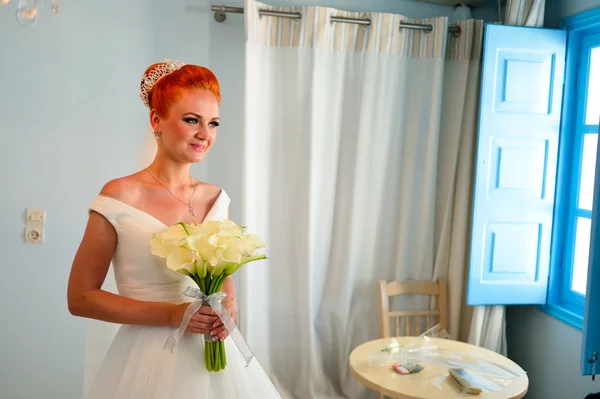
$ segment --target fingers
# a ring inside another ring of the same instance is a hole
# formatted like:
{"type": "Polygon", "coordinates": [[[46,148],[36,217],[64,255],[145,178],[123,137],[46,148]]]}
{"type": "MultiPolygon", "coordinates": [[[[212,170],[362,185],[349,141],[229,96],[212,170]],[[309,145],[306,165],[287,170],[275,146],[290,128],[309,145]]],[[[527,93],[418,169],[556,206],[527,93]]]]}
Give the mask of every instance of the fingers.
{"type": "Polygon", "coordinates": [[[197,314],[202,315],[216,317],[216,313],[212,307],[210,306],[201,306],[199,310],[198,309],[197,314]]]}
{"type": "MultiPolygon", "coordinates": [[[[216,337],[222,340],[226,339],[229,333],[221,320],[217,318],[217,320],[214,324],[214,328],[211,334],[216,337]]],[[[226,308],[231,317],[234,324],[237,324],[237,315],[234,309],[230,306],[225,305],[226,308]]]]}
{"type": "MultiPolygon", "coordinates": [[[[229,334],[223,323],[217,315],[212,307],[206,306],[202,306],[192,317],[186,331],[197,334],[211,335],[217,339],[223,340],[226,339],[229,334]]],[[[237,315],[234,307],[227,304],[224,304],[234,323],[237,324],[237,315]]]]}
{"type": "Polygon", "coordinates": [[[217,339],[224,340],[229,334],[225,326],[221,324],[220,326],[215,328],[213,324],[210,324],[198,321],[190,321],[187,330],[188,332],[196,334],[210,335],[217,339]]]}
{"type": "Polygon", "coordinates": [[[221,325],[223,326],[216,328],[212,330],[211,334],[212,336],[217,338],[222,341],[226,339],[229,334],[229,333],[225,327],[225,326],[221,325]]]}
{"type": "Polygon", "coordinates": [[[220,319],[216,316],[209,316],[204,314],[196,313],[192,317],[188,326],[187,331],[191,333],[202,334],[210,334],[214,327],[215,322],[220,319]]]}
{"type": "Polygon", "coordinates": [[[196,321],[190,321],[190,322],[187,329],[188,332],[198,334],[210,334],[213,328],[212,328],[211,324],[204,323],[196,321]]]}

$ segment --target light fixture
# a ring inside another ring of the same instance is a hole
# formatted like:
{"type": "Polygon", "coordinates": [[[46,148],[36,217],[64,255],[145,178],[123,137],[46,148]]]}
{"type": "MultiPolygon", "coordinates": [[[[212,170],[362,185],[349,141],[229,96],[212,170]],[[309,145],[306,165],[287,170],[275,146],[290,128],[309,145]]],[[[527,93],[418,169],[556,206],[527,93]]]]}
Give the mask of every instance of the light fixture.
{"type": "Polygon", "coordinates": [[[455,8],[454,12],[451,18],[453,21],[466,20],[473,18],[472,17],[471,10],[469,6],[463,3],[458,3],[455,8]]]}
{"type": "MultiPolygon", "coordinates": [[[[22,25],[27,26],[31,26],[36,23],[38,14],[38,3],[45,0],[18,0],[18,7],[16,13],[16,18],[18,22],[22,25]]],[[[58,0],[52,0],[52,4],[51,9],[53,14],[56,15],[58,14],[58,0]]],[[[11,1],[9,0],[0,0],[0,4],[6,5],[11,1]]]]}

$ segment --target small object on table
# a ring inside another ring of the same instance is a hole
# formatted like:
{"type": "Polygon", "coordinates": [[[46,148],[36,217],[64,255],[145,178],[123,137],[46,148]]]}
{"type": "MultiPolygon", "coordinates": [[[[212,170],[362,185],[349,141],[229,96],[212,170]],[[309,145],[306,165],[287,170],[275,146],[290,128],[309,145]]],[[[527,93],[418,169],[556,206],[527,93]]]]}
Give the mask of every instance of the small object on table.
{"type": "Polygon", "coordinates": [[[482,388],[478,387],[472,376],[468,372],[463,369],[459,368],[449,369],[449,374],[451,377],[458,385],[461,389],[462,393],[469,394],[482,394],[482,388]]]}
{"type": "Polygon", "coordinates": [[[396,364],[391,367],[398,373],[402,375],[413,374],[417,373],[423,370],[424,367],[418,364],[414,363],[408,363],[404,364],[396,364]]]}
{"type": "Polygon", "coordinates": [[[402,345],[399,345],[397,341],[394,338],[388,345],[381,350],[381,352],[398,353],[402,345]]]}

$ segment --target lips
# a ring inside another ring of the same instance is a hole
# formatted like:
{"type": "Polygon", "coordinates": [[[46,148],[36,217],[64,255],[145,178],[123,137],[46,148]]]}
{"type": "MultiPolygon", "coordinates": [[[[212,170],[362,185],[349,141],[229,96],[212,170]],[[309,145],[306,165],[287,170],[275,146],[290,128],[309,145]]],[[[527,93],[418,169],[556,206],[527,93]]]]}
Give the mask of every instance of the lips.
{"type": "Polygon", "coordinates": [[[193,150],[194,150],[198,152],[203,152],[205,150],[206,146],[201,144],[190,144],[193,150]]]}

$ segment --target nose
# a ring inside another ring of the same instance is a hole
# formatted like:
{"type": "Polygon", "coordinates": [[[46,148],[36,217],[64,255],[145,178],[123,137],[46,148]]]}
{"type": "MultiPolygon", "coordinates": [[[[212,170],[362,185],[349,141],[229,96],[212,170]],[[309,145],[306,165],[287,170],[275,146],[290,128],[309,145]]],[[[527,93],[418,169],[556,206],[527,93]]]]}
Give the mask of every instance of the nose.
{"type": "Polygon", "coordinates": [[[207,141],[209,138],[209,130],[207,125],[201,124],[199,127],[198,131],[195,135],[196,138],[203,141],[207,141]]]}

